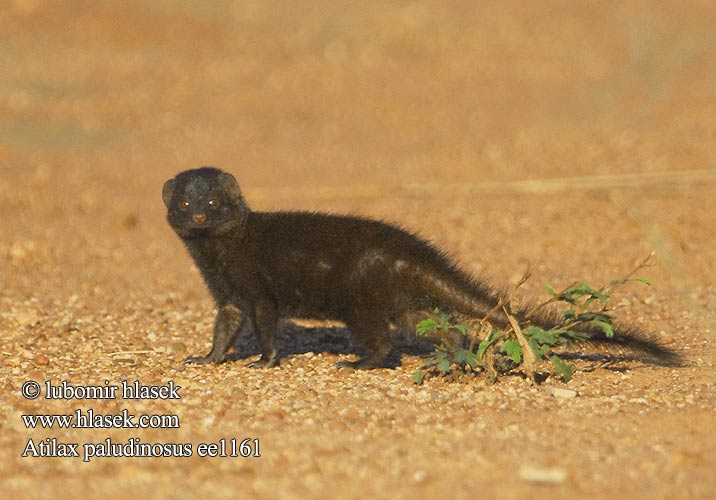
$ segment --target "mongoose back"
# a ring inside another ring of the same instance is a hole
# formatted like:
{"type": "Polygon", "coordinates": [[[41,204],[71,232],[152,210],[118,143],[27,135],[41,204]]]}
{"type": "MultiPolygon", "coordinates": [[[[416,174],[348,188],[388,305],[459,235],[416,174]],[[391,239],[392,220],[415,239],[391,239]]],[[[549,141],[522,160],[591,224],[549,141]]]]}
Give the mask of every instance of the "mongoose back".
{"type": "MultiPolygon", "coordinates": [[[[250,210],[233,175],[212,167],[204,167],[182,172],[164,184],[162,196],[168,211],[168,222],[184,243],[200,271],[217,306],[212,349],[206,356],[188,356],[186,363],[221,363],[241,331],[246,328],[254,329],[262,356],[250,366],[276,366],[279,361],[276,342],[278,324],[284,317],[342,321],[358,342],[368,349],[370,354],[354,362],[340,361],[337,366],[367,369],[384,366],[394,347],[389,332],[392,325],[409,325],[417,312],[437,308],[477,318],[483,318],[500,299],[489,286],[460,270],[448,256],[418,237],[397,227],[371,219],[306,212],[260,212],[250,210]]],[[[633,329],[608,339],[598,330],[588,332],[595,342],[619,343],[664,364],[674,362],[676,354],[633,329]]]]}

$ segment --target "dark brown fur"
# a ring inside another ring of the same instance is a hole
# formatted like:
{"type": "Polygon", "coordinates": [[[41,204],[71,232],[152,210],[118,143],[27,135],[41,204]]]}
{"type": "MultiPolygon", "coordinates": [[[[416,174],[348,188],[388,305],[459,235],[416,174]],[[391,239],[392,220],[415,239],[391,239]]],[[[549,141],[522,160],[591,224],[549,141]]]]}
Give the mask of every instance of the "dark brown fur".
{"type": "MultiPolygon", "coordinates": [[[[187,247],[202,274],[218,308],[215,324],[213,346],[208,355],[186,358],[190,363],[221,363],[242,329],[251,327],[256,332],[262,356],[252,366],[275,366],[279,360],[276,345],[276,334],[279,321],[284,318],[328,319],[342,321],[358,341],[371,351],[369,355],[355,362],[342,362],[338,365],[366,369],[384,366],[393,346],[389,332],[391,325],[409,324],[416,312],[437,308],[480,318],[497,302],[498,296],[485,284],[460,271],[447,256],[416,236],[396,227],[369,219],[302,212],[256,212],[249,209],[233,176],[218,169],[204,167],[183,172],[165,183],[162,196],[168,209],[168,221],[187,247]]],[[[615,340],[660,359],[665,359],[674,354],[640,334],[632,334],[615,340]]],[[[598,332],[593,332],[596,341],[608,341],[598,332]]]]}

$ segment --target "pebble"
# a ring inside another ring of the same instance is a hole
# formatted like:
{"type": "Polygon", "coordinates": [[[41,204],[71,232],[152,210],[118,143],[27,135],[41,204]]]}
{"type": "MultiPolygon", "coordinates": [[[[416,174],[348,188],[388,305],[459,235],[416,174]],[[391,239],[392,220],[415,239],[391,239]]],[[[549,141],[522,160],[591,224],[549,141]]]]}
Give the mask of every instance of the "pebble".
{"type": "Polygon", "coordinates": [[[50,361],[50,360],[46,355],[42,354],[38,354],[34,356],[33,360],[36,364],[41,365],[48,365],[50,361]]]}
{"type": "Polygon", "coordinates": [[[568,399],[574,398],[578,396],[578,392],[576,390],[548,385],[545,389],[545,392],[557,398],[568,399]]]}
{"type": "Polygon", "coordinates": [[[522,465],[519,470],[518,475],[522,480],[535,483],[555,485],[564,483],[567,478],[567,472],[563,468],[557,467],[541,467],[529,465],[522,465]]]}
{"type": "Polygon", "coordinates": [[[39,322],[39,317],[36,312],[31,310],[25,311],[20,311],[15,314],[14,317],[18,324],[22,326],[32,326],[39,322]]]}

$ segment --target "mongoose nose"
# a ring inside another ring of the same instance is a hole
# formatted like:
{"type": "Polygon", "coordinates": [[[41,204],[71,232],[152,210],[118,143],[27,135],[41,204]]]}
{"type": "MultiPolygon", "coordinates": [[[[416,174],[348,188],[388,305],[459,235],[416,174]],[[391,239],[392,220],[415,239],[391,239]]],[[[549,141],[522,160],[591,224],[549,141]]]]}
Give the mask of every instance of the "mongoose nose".
{"type": "Polygon", "coordinates": [[[206,215],[202,213],[197,213],[193,215],[193,221],[198,224],[200,224],[206,222],[206,215]]]}

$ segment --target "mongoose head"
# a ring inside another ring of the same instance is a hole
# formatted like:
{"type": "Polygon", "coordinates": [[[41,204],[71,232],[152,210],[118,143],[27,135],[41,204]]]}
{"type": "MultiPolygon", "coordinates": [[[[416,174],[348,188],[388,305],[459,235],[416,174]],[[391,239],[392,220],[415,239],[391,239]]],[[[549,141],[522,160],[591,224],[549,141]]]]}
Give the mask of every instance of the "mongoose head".
{"type": "Polygon", "coordinates": [[[202,167],[179,173],[176,177],[165,182],[162,192],[163,200],[168,210],[167,218],[170,225],[180,237],[185,239],[208,238],[221,236],[244,225],[249,211],[236,180],[232,175],[214,167],[202,167]]]}

